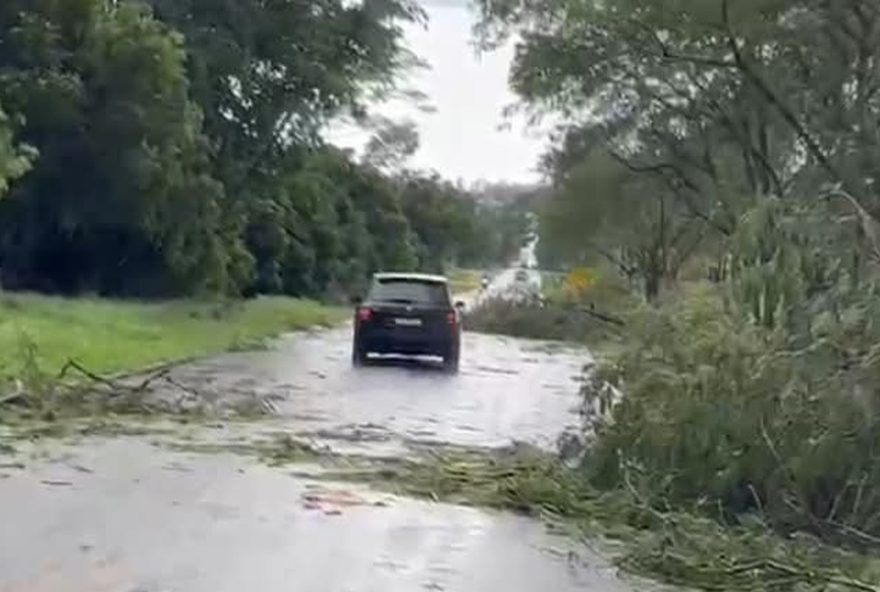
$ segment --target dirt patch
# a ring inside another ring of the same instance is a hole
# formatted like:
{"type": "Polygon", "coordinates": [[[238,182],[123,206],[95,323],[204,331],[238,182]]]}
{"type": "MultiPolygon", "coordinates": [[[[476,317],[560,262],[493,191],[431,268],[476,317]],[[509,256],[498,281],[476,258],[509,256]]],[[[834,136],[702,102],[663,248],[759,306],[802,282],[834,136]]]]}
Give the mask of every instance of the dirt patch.
{"type": "Polygon", "coordinates": [[[391,502],[381,499],[368,499],[365,495],[356,493],[351,490],[342,488],[331,488],[320,485],[310,485],[307,492],[301,493],[300,500],[303,508],[320,512],[326,515],[341,515],[345,510],[355,507],[367,506],[378,507],[386,507],[391,502]]]}

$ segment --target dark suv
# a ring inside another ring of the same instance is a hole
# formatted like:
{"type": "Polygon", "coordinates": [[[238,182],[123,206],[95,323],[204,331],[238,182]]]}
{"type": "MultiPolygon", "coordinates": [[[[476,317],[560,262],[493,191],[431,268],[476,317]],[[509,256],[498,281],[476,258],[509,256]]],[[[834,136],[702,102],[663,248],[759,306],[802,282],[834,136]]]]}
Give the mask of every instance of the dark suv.
{"type": "Polygon", "coordinates": [[[459,366],[462,304],[452,305],[447,279],[441,276],[409,273],[380,273],[374,275],[372,285],[365,300],[357,302],[354,321],[354,331],[352,360],[354,365],[365,365],[369,353],[384,354],[427,355],[442,357],[445,369],[456,372],[459,366]]]}

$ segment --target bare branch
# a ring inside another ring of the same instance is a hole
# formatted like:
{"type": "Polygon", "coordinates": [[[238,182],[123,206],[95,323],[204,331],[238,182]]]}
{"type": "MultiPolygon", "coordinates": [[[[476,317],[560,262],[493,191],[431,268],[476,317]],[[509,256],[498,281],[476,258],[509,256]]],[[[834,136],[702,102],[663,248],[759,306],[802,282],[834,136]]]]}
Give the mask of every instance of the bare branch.
{"type": "Polygon", "coordinates": [[[696,195],[702,195],[700,188],[684,175],[675,164],[667,163],[659,163],[651,165],[642,165],[636,164],[610,149],[609,155],[633,173],[657,174],[667,181],[670,188],[681,200],[690,213],[708,224],[723,235],[728,236],[732,235],[732,230],[723,226],[697,207],[682,191],[682,186],[690,190],[696,195]],[[670,174],[677,182],[670,179],[670,174]]]}
{"type": "Polygon", "coordinates": [[[777,109],[784,119],[792,128],[798,137],[804,144],[810,154],[831,177],[835,181],[845,183],[843,176],[834,166],[816,139],[802,123],[790,107],[753,68],[743,54],[739,43],[732,29],[729,11],[729,0],[722,0],[722,15],[727,37],[727,43],[734,57],[734,64],[766,99],[772,105],[777,109]]]}

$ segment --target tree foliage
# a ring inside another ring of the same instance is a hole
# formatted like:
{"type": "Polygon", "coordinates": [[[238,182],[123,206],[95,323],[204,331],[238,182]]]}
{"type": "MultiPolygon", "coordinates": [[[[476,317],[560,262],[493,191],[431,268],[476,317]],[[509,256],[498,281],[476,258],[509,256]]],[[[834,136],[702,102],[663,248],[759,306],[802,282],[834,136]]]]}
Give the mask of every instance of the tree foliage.
{"type": "Polygon", "coordinates": [[[732,234],[743,215],[765,197],[815,199],[822,184],[833,184],[846,190],[869,217],[877,222],[876,170],[877,130],[877,23],[880,16],[875,5],[859,0],[836,3],[813,0],[679,2],[661,7],[648,1],[526,3],[513,0],[484,3],[484,32],[488,40],[515,29],[522,34],[511,83],[532,109],[557,111],[566,117],[559,148],[545,161],[557,181],[579,166],[585,154],[600,146],[637,174],[675,194],[684,214],[706,224],[710,236],[732,234]]]}
{"type": "Polygon", "coordinates": [[[378,160],[359,163],[321,141],[321,130],[333,117],[349,111],[362,116],[367,99],[394,90],[397,76],[415,61],[402,44],[402,23],[422,18],[419,10],[405,0],[373,0],[355,4],[334,0],[173,0],[44,0],[9,0],[0,7],[0,101],[8,117],[0,117],[0,191],[7,193],[0,206],[0,266],[5,287],[121,295],[280,292],[311,295],[338,294],[358,287],[373,270],[445,266],[467,255],[449,241],[478,241],[490,230],[474,217],[471,198],[437,179],[426,177],[418,191],[404,176],[401,159],[417,148],[418,136],[411,126],[379,133],[378,160]],[[450,240],[438,241],[415,212],[452,232],[450,240]]]}
{"type": "Polygon", "coordinates": [[[0,109],[0,198],[8,191],[10,182],[27,172],[30,166],[31,159],[34,155],[33,150],[15,144],[9,122],[4,112],[0,109]]]}
{"type": "Polygon", "coordinates": [[[6,33],[0,59],[0,94],[5,105],[23,122],[17,135],[40,153],[32,172],[14,186],[3,206],[4,242],[3,272],[7,282],[69,291],[89,287],[106,292],[224,289],[232,266],[223,239],[218,203],[223,189],[210,175],[198,108],[189,101],[181,39],[136,6],[125,4],[110,10],[97,0],[77,0],[73,2],[5,3],[0,12],[0,22],[6,33]],[[160,273],[162,286],[152,283],[160,273]]]}
{"type": "Polygon", "coordinates": [[[488,44],[514,32],[520,36],[511,82],[528,109],[562,117],[558,140],[543,162],[556,188],[543,213],[545,252],[573,263],[588,257],[607,257],[622,274],[635,274],[653,305],[631,319],[623,355],[604,377],[617,382],[625,393],[598,428],[597,446],[588,464],[594,478],[606,486],[635,488],[654,503],[693,506],[724,519],[755,511],[776,527],[802,529],[860,545],[875,545],[880,528],[875,447],[879,423],[877,296],[880,283],[880,189],[877,185],[880,142],[880,6],[865,0],[687,0],[659,3],[647,0],[575,1],[484,0],[481,33],[488,44]],[[716,285],[696,291],[675,286],[689,264],[716,285]],[[658,270],[669,293],[649,288],[658,270]]]}
{"type": "Polygon", "coordinates": [[[387,91],[394,87],[395,75],[413,61],[403,46],[401,23],[421,18],[421,12],[407,0],[369,0],[358,4],[336,0],[244,0],[236,2],[213,0],[149,0],[159,18],[184,34],[194,97],[205,113],[205,129],[217,152],[218,177],[222,178],[233,195],[249,191],[255,178],[272,176],[291,152],[318,143],[321,126],[332,116],[346,109],[358,112],[365,93],[387,91]]]}
{"type": "Polygon", "coordinates": [[[413,155],[419,148],[420,140],[416,126],[412,121],[397,122],[389,121],[383,124],[370,139],[365,148],[364,160],[368,164],[381,168],[399,169],[409,157],[413,155]]]}
{"type": "Polygon", "coordinates": [[[665,282],[675,278],[680,268],[702,240],[702,228],[687,216],[682,215],[683,206],[670,189],[634,172],[605,150],[595,149],[558,185],[557,193],[542,217],[542,257],[567,259],[570,263],[592,263],[599,258],[629,280],[641,279],[643,292],[648,300],[656,298],[665,282]]]}

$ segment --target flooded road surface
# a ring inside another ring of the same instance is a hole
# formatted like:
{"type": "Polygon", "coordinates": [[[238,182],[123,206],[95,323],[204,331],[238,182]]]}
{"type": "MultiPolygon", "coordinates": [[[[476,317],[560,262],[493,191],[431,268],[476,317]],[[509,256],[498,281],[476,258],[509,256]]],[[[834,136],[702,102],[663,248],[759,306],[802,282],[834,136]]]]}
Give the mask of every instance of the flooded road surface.
{"type": "MultiPolygon", "coordinates": [[[[546,590],[611,592],[636,589],[619,578],[608,562],[583,546],[549,533],[542,523],[513,515],[395,497],[359,486],[309,478],[309,467],[270,467],[246,454],[167,446],[167,436],[91,438],[76,442],[15,443],[18,453],[0,455],[0,592],[145,592],[306,591],[310,592],[483,591],[525,592],[546,590]]],[[[519,441],[551,449],[562,432],[578,424],[578,377],[587,352],[547,344],[465,333],[461,373],[451,376],[424,364],[394,363],[354,369],[350,362],[350,327],[283,338],[266,351],[227,354],[178,368],[163,382],[161,396],[209,403],[216,411],[271,408],[272,417],[189,425],[188,441],[213,433],[227,439],[244,438],[259,431],[289,434],[345,454],[405,455],[416,447],[452,445],[495,447],[519,441]]]]}
{"type": "Polygon", "coordinates": [[[433,362],[385,361],[357,369],[350,364],[351,328],[343,328],[283,339],[270,351],[229,354],[175,370],[167,397],[177,397],[182,386],[217,404],[240,408],[256,400],[270,406],[279,418],[275,424],[294,434],[320,441],[333,448],[355,444],[385,450],[399,450],[413,443],[439,443],[472,446],[504,446],[518,440],[552,450],[561,431],[578,426],[579,376],[588,356],[586,351],[475,333],[464,333],[460,374],[453,375],[440,371],[433,362]]]}
{"type": "Polygon", "coordinates": [[[538,522],[510,515],[399,498],[355,486],[312,483],[238,456],[171,452],[137,440],[121,439],[84,443],[56,460],[29,461],[26,469],[14,471],[0,485],[3,528],[0,537],[0,590],[6,592],[238,592],[242,591],[377,592],[448,591],[631,591],[604,559],[562,537],[552,535],[538,522]]]}

